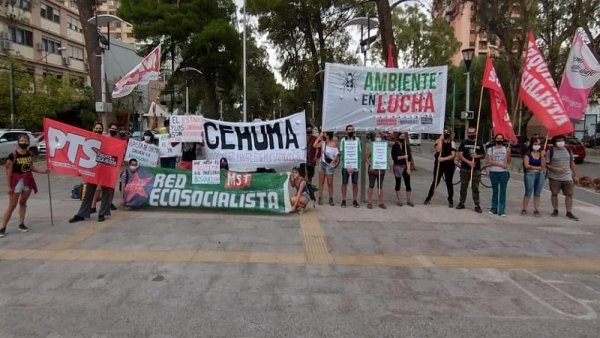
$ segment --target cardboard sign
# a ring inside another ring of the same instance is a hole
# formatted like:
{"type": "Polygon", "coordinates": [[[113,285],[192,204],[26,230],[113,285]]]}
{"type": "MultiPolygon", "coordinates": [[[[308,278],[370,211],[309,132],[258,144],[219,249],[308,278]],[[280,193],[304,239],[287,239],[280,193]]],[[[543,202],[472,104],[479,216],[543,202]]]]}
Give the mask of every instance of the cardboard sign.
{"type": "Polygon", "coordinates": [[[192,163],[192,184],[220,184],[220,160],[194,160],[192,163]]]}
{"type": "Polygon", "coordinates": [[[372,165],[372,169],[379,170],[386,170],[388,167],[388,142],[372,142],[371,147],[372,165]]]}
{"type": "Polygon", "coordinates": [[[203,142],[204,136],[204,120],[202,116],[198,115],[172,115],[170,118],[170,142],[203,142]]]}
{"type": "Polygon", "coordinates": [[[170,135],[168,134],[158,134],[157,138],[159,142],[159,157],[162,158],[174,157],[178,157],[182,155],[182,147],[180,142],[175,146],[171,146],[170,135]]]}
{"type": "Polygon", "coordinates": [[[359,160],[360,156],[359,151],[359,140],[344,140],[343,143],[343,168],[350,169],[357,169],[359,166],[359,160]]]}
{"type": "Polygon", "coordinates": [[[159,157],[159,148],[155,145],[135,140],[130,138],[128,143],[127,150],[125,157],[125,160],[128,161],[133,158],[137,160],[139,165],[145,167],[155,167],[158,165],[159,157]]]}

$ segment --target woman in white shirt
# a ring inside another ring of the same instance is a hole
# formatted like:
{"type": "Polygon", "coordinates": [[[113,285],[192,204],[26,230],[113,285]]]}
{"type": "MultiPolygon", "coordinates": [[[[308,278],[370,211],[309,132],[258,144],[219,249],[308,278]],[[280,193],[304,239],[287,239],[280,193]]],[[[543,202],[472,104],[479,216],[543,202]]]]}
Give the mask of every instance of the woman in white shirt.
{"type": "Polygon", "coordinates": [[[505,218],[506,198],[506,193],[509,176],[508,170],[511,159],[510,152],[510,148],[504,146],[504,138],[502,134],[497,134],[495,137],[495,144],[487,150],[487,159],[489,176],[492,186],[492,200],[491,207],[489,211],[490,214],[497,214],[505,218]]]}
{"type": "Polygon", "coordinates": [[[319,176],[319,193],[318,204],[323,205],[323,188],[326,178],[329,198],[329,205],[334,206],[333,197],[333,184],[334,172],[340,160],[339,151],[337,144],[333,138],[333,132],[322,132],[312,146],[315,148],[321,148],[321,154],[319,176]]]}

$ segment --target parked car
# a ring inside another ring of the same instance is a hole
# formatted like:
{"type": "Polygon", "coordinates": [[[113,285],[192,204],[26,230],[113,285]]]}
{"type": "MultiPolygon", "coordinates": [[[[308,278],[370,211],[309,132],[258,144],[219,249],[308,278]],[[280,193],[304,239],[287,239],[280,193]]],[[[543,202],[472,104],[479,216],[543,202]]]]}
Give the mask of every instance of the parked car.
{"type": "Polygon", "coordinates": [[[596,138],[594,139],[590,139],[585,143],[586,147],[591,148],[599,147],[600,145],[600,138],[596,138]]]}
{"type": "Polygon", "coordinates": [[[38,153],[41,154],[46,154],[46,144],[43,132],[42,134],[37,136],[38,146],[38,153]]]}
{"type": "Polygon", "coordinates": [[[409,133],[409,143],[412,147],[412,145],[420,146],[421,144],[421,134],[419,133],[409,133]]]}
{"type": "Polygon", "coordinates": [[[29,149],[34,155],[38,155],[38,141],[31,132],[19,129],[0,129],[0,159],[4,159],[8,157],[8,155],[16,149],[18,141],[17,138],[20,134],[27,134],[30,141],[30,145],[29,149]]]}
{"type": "MultiPolygon", "coordinates": [[[[586,151],[584,146],[576,137],[572,136],[566,136],[565,139],[565,147],[571,151],[573,155],[574,161],[577,165],[583,163],[586,156],[586,151]]],[[[546,151],[549,152],[553,148],[553,144],[549,140],[547,146],[546,151]]],[[[544,144],[545,140],[542,140],[542,145],[544,144]]]]}

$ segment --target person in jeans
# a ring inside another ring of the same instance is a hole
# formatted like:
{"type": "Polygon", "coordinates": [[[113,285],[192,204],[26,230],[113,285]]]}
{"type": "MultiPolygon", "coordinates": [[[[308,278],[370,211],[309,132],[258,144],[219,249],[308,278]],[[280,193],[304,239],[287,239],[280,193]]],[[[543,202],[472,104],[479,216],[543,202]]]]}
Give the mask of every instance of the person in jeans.
{"type": "Polygon", "coordinates": [[[455,157],[456,147],[455,143],[452,139],[450,131],[446,128],[445,128],[442,135],[436,140],[435,147],[433,175],[434,178],[431,185],[427,196],[424,203],[425,205],[429,205],[435,190],[439,184],[443,176],[446,183],[448,198],[448,204],[449,208],[454,208],[453,199],[453,185],[452,183],[455,170],[455,165],[454,161],[455,157]]]}
{"type": "Polygon", "coordinates": [[[469,128],[467,131],[467,139],[460,144],[458,151],[461,163],[460,176],[461,180],[460,199],[456,209],[464,209],[467,195],[467,190],[470,183],[472,190],[472,195],[475,207],[474,210],[478,213],[483,212],[480,206],[479,191],[479,185],[481,177],[481,160],[485,158],[485,152],[483,144],[476,141],[476,128],[469,128]]]}
{"type": "Polygon", "coordinates": [[[412,160],[412,153],[407,140],[408,133],[399,133],[395,142],[392,146],[391,152],[391,156],[393,163],[393,171],[395,178],[395,189],[397,205],[402,206],[403,205],[400,198],[401,182],[403,178],[406,189],[406,204],[409,206],[414,207],[414,205],[411,201],[411,185],[410,178],[411,170],[410,163],[412,160]]]}
{"type": "Polygon", "coordinates": [[[360,206],[358,202],[358,182],[360,169],[361,149],[360,140],[354,136],[355,133],[353,125],[347,125],[346,130],[347,136],[341,141],[342,177],[341,193],[342,197],[341,207],[346,208],[346,203],[347,187],[351,177],[352,185],[353,206],[358,209],[360,206]],[[347,155],[356,158],[356,162],[355,167],[346,167],[345,159],[347,155]],[[354,153],[350,153],[346,146],[347,142],[356,142],[357,144],[354,149],[354,153]]]}
{"type": "Polygon", "coordinates": [[[504,146],[504,138],[502,134],[496,134],[494,138],[495,140],[495,144],[487,150],[487,159],[489,176],[492,186],[492,196],[491,207],[489,211],[490,214],[497,214],[502,217],[506,217],[505,209],[506,207],[506,193],[509,176],[508,168],[511,161],[510,148],[504,146]]]}
{"type": "Polygon", "coordinates": [[[555,217],[559,215],[558,206],[558,194],[561,190],[565,196],[566,217],[572,220],[578,221],[579,220],[572,212],[574,187],[578,180],[575,169],[575,165],[572,152],[565,147],[565,138],[562,134],[553,138],[554,147],[546,154],[547,158],[547,163],[549,183],[551,194],[551,202],[554,210],[551,216],[555,217]]]}
{"type": "Polygon", "coordinates": [[[541,194],[544,184],[544,177],[543,173],[546,167],[546,161],[541,149],[541,142],[539,137],[532,137],[530,140],[529,145],[524,154],[523,159],[524,177],[525,195],[524,193],[521,215],[526,215],[530,199],[533,195],[534,201],[534,210],[533,215],[536,217],[540,217],[539,207],[541,194]]]}
{"type": "Polygon", "coordinates": [[[318,204],[323,205],[323,186],[327,180],[329,199],[329,205],[334,207],[333,196],[333,181],[335,169],[340,161],[339,151],[337,144],[333,138],[333,132],[321,132],[321,133],[313,145],[314,148],[321,148],[320,168],[319,177],[319,193],[318,204]]]}

